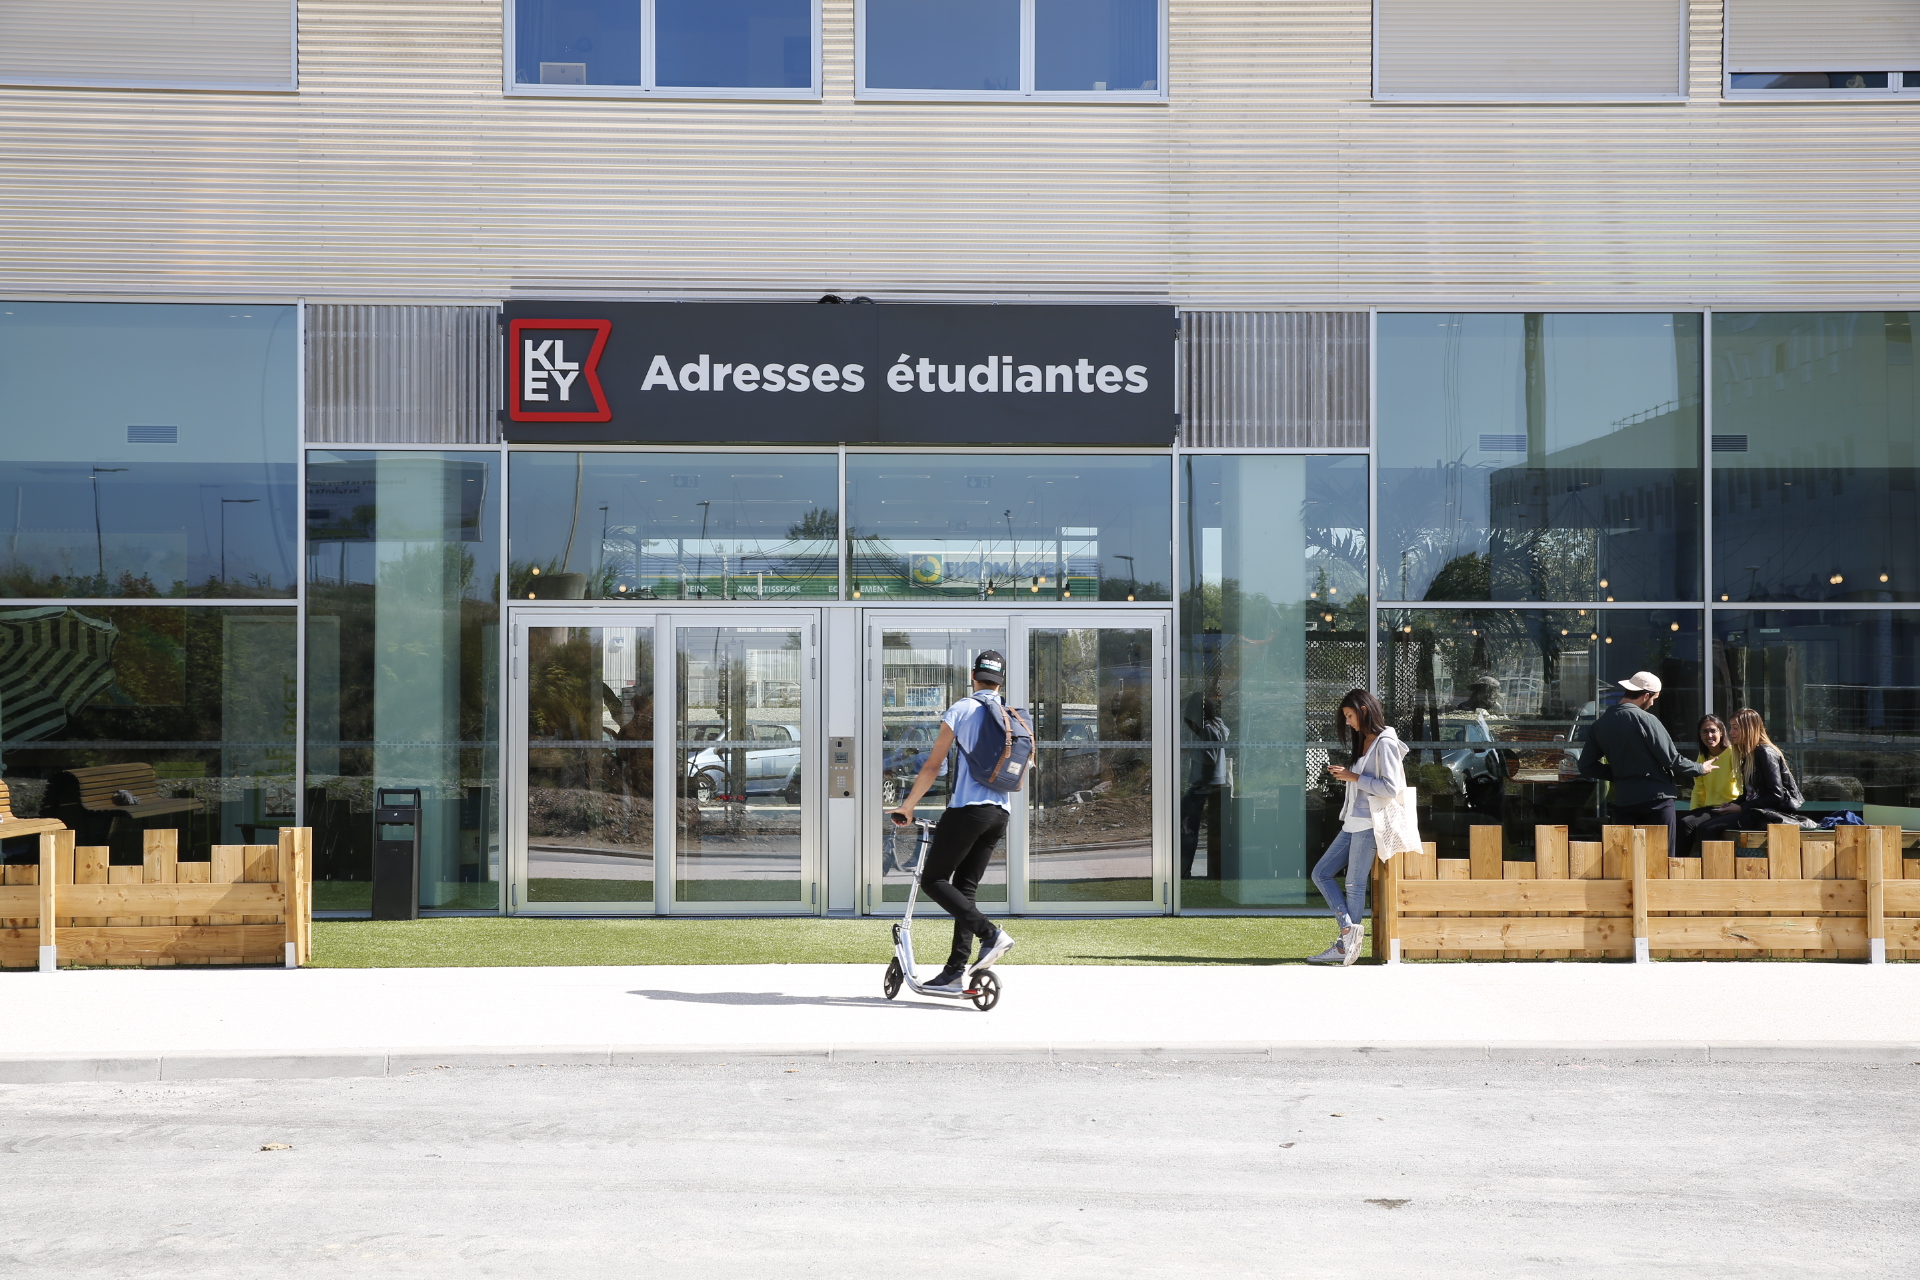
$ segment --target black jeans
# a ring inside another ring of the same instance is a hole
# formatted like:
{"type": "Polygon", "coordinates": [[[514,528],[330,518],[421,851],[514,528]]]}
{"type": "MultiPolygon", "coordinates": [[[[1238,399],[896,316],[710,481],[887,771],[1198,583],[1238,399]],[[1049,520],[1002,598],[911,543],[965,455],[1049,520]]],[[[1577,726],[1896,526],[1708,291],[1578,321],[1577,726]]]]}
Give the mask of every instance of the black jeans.
{"type": "Polygon", "coordinates": [[[1609,805],[1613,823],[1636,826],[1664,825],[1668,833],[1667,856],[1677,856],[1679,852],[1676,800],[1669,797],[1652,802],[1629,805],[1616,803],[1609,805]]]}
{"type": "Polygon", "coordinates": [[[976,907],[976,893],[994,850],[1002,838],[1009,818],[1008,810],[992,803],[946,808],[935,827],[921,883],[925,893],[955,918],[954,937],[947,967],[964,969],[971,957],[973,940],[992,938],[996,928],[976,907]]]}

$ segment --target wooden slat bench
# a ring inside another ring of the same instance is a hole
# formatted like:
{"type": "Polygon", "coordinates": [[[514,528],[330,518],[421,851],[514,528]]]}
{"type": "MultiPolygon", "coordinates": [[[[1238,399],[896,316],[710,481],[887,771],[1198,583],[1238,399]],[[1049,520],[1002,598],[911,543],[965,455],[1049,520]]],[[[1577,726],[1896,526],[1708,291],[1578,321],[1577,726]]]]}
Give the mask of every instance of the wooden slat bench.
{"type": "Polygon", "coordinates": [[[17,818],[12,812],[10,790],[6,783],[0,781],[0,839],[66,830],[68,825],[61,820],[49,818],[17,818]]]}
{"type": "Polygon", "coordinates": [[[74,768],[54,775],[49,785],[45,807],[48,813],[60,815],[85,844],[124,844],[152,818],[203,813],[205,804],[197,799],[161,796],[156,772],[150,763],[132,763],[74,768]],[[129,805],[115,803],[114,795],[121,790],[132,794],[136,802],[129,805]]]}

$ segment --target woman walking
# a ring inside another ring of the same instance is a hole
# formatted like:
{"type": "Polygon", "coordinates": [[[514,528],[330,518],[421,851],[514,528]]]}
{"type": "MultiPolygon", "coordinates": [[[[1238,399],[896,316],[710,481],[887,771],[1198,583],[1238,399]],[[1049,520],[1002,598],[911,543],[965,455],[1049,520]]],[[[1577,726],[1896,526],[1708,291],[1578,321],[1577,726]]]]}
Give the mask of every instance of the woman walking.
{"type": "Polygon", "coordinates": [[[1311,963],[1351,965],[1358,959],[1364,936],[1363,921],[1368,877],[1376,854],[1372,805],[1397,800],[1405,786],[1403,762],[1407,749],[1387,723],[1380,702],[1369,690],[1355,688],[1344,697],[1339,707],[1341,740],[1349,749],[1351,766],[1328,765],[1328,773],[1345,784],[1345,798],[1341,811],[1342,828],[1312,871],[1312,880],[1332,909],[1341,929],[1333,946],[1310,959],[1311,963]]]}
{"type": "Polygon", "coordinates": [[[1708,714],[1699,721],[1695,734],[1701,747],[1696,763],[1712,762],[1717,766],[1713,771],[1696,778],[1692,785],[1689,811],[1678,818],[1679,844],[1674,856],[1691,856],[1697,851],[1698,831],[1741,794],[1736,757],[1726,724],[1716,715],[1708,714]]]}

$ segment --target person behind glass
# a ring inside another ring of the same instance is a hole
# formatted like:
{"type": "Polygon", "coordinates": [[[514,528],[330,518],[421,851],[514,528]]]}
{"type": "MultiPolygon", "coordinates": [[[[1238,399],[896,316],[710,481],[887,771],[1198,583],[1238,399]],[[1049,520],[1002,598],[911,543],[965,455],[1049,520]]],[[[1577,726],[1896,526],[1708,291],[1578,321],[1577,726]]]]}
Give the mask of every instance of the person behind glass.
{"type": "Polygon", "coordinates": [[[989,968],[1014,947],[1013,937],[987,919],[976,907],[977,889],[1009,820],[1010,796],[988,788],[974,778],[966,758],[976,744],[985,709],[981,696],[999,698],[1006,662],[1000,652],[988,650],[977,655],[972,668],[973,694],[954,703],[943,716],[940,730],[906,797],[890,814],[896,825],[913,822],[915,807],[937,779],[948,755],[958,742],[962,754],[954,761],[949,802],[935,827],[920,884],[929,897],[955,918],[954,937],[947,964],[928,986],[934,990],[964,991],[974,939],[980,940],[980,955],[974,970],[989,968]]]}
{"type": "Polygon", "coordinates": [[[1696,840],[1722,839],[1735,830],[1762,831],[1772,824],[1801,825],[1802,793],[1783,754],[1768,736],[1762,717],[1752,708],[1738,710],[1729,721],[1728,736],[1736,758],[1739,788],[1736,798],[1720,806],[1696,831],[1696,840]]]}
{"type": "Polygon", "coordinates": [[[1341,816],[1342,828],[1313,869],[1313,881],[1335,914],[1341,932],[1332,946],[1310,959],[1309,963],[1352,965],[1358,958],[1364,938],[1363,926],[1367,881],[1376,854],[1371,804],[1397,798],[1406,785],[1403,763],[1407,749],[1385,720],[1383,708],[1373,693],[1356,687],[1340,702],[1340,737],[1350,751],[1351,766],[1328,765],[1328,773],[1346,784],[1341,816]]]}
{"type": "Polygon", "coordinates": [[[1714,772],[1696,778],[1692,785],[1689,810],[1677,817],[1681,843],[1676,852],[1677,856],[1693,856],[1697,848],[1700,829],[1718,813],[1729,811],[1731,803],[1741,792],[1734,751],[1726,724],[1716,715],[1708,714],[1700,720],[1695,734],[1702,750],[1695,760],[1702,763],[1711,760],[1715,765],[1714,772]]]}
{"type": "Polygon", "coordinates": [[[1190,783],[1182,798],[1181,878],[1191,880],[1203,826],[1208,832],[1207,879],[1223,879],[1223,862],[1220,835],[1222,803],[1231,788],[1231,767],[1224,744],[1230,739],[1230,731],[1222,716],[1222,700],[1217,683],[1210,685],[1196,708],[1190,705],[1182,718],[1192,739],[1214,745],[1190,753],[1193,757],[1190,783]]]}
{"type": "Polygon", "coordinates": [[[1627,694],[1588,728],[1578,767],[1582,776],[1611,783],[1610,815],[1614,823],[1635,826],[1665,825],[1669,851],[1677,849],[1676,780],[1710,774],[1719,769],[1716,761],[1693,762],[1681,758],[1665,726],[1650,713],[1662,690],[1662,682],[1650,672],[1640,671],[1618,684],[1627,694]]]}

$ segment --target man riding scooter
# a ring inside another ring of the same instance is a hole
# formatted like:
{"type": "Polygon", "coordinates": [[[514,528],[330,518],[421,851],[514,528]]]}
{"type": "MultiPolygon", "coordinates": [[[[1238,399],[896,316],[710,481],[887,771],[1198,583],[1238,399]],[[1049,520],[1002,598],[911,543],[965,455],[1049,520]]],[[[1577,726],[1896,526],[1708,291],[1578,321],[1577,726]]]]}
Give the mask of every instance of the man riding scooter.
{"type": "Polygon", "coordinates": [[[978,744],[983,719],[993,713],[983,704],[982,694],[997,699],[1005,677],[1005,658],[995,650],[979,653],[972,667],[973,695],[955,702],[942,717],[942,726],[906,797],[890,814],[896,825],[913,822],[915,807],[934,783],[957,741],[962,753],[952,772],[953,780],[948,804],[936,826],[921,883],[929,896],[955,919],[954,938],[947,964],[926,988],[957,993],[965,989],[974,939],[980,939],[980,954],[973,970],[987,969],[1005,956],[1015,943],[1007,931],[994,925],[977,909],[976,894],[994,849],[1003,837],[1011,811],[1008,795],[978,782],[965,762],[978,744]]]}

